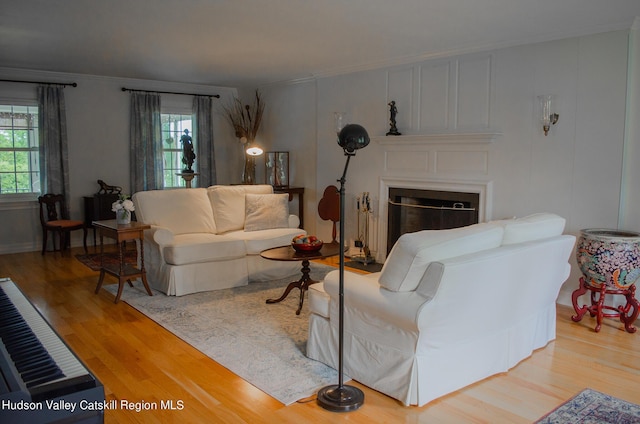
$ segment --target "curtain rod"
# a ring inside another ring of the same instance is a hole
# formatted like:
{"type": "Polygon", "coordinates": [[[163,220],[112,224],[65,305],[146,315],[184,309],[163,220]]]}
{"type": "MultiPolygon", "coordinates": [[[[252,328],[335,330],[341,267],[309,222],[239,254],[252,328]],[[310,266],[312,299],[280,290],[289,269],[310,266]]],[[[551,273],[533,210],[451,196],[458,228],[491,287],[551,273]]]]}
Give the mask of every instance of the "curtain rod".
{"type": "Polygon", "coordinates": [[[0,79],[1,82],[25,83],[37,84],[54,85],[61,85],[64,87],[69,86],[76,87],[79,85],[75,82],[71,83],[66,83],[48,82],[30,81],[20,80],[16,80],[0,79]]]}
{"type": "Polygon", "coordinates": [[[131,89],[123,87],[122,88],[123,92],[127,91],[131,92],[133,91],[137,91],[149,93],[173,94],[182,95],[200,96],[211,97],[220,98],[219,94],[208,95],[196,94],[192,93],[174,92],[163,91],[149,90],[145,90],[131,89]]]}

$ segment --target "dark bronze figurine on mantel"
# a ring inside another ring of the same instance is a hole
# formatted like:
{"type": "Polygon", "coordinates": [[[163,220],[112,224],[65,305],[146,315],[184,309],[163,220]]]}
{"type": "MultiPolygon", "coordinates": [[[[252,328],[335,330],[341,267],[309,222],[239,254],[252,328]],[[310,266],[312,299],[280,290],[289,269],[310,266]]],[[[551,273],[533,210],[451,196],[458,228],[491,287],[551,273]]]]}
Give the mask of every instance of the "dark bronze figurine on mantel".
{"type": "Polygon", "coordinates": [[[390,109],[390,128],[389,132],[386,133],[387,136],[392,135],[396,136],[401,135],[396,126],[396,122],[397,108],[394,100],[387,104],[389,105],[390,109]]]}

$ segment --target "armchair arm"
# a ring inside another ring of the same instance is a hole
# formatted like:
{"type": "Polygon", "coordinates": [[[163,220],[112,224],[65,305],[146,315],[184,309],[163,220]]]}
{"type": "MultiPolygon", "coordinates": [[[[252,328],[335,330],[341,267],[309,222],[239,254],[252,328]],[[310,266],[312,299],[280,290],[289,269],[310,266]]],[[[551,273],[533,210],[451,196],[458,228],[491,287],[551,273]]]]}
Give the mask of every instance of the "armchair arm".
{"type": "Polygon", "coordinates": [[[299,228],[300,224],[300,219],[297,215],[291,214],[290,214],[288,218],[288,227],[291,228],[299,228]]]}
{"type": "Polygon", "coordinates": [[[167,228],[155,225],[151,225],[151,228],[144,231],[145,255],[145,260],[148,261],[148,268],[157,261],[164,262],[164,256],[163,247],[168,244],[172,243],[174,239],[174,234],[167,228]]]}
{"type": "MultiPolygon", "coordinates": [[[[359,315],[366,315],[369,323],[379,322],[383,326],[391,325],[407,329],[417,329],[420,312],[423,305],[430,300],[415,292],[393,292],[381,287],[378,282],[379,273],[364,275],[345,271],[344,294],[345,309],[356,310],[359,315]]],[[[324,288],[331,298],[331,310],[333,310],[333,304],[339,301],[339,271],[332,271],[325,277],[324,288]]],[[[334,315],[331,311],[331,319],[334,319],[334,315]]]]}
{"type": "Polygon", "coordinates": [[[154,241],[157,244],[161,246],[163,245],[170,244],[174,238],[174,234],[169,229],[155,225],[151,225],[150,229],[144,231],[145,239],[154,241]]]}

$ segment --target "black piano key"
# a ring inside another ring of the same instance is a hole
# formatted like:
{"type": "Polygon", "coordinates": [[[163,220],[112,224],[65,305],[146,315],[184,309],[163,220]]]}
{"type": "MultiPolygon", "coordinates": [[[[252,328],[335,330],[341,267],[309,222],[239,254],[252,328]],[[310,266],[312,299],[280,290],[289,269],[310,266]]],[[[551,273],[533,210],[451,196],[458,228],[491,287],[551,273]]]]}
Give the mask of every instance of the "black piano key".
{"type": "Polygon", "coordinates": [[[58,369],[57,371],[53,372],[42,377],[31,381],[25,382],[27,388],[38,386],[42,384],[50,382],[64,377],[64,374],[58,369]]]}
{"type": "Polygon", "coordinates": [[[55,362],[49,358],[45,358],[38,361],[30,364],[21,368],[21,374],[24,375],[31,372],[36,372],[43,369],[48,368],[56,367],[55,362]]]}
{"type": "Polygon", "coordinates": [[[4,328],[0,329],[0,334],[4,336],[10,337],[11,334],[22,331],[26,328],[29,328],[24,321],[20,322],[15,322],[5,326],[4,328]]]}
{"type": "Polygon", "coordinates": [[[45,378],[52,375],[57,375],[59,371],[54,363],[50,363],[40,367],[21,373],[24,382],[28,384],[33,381],[45,378]]]}
{"type": "Polygon", "coordinates": [[[42,351],[37,353],[21,359],[14,361],[14,365],[15,365],[17,369],[24,367],[28,367],[31,364],[39,361],[43,359],[49,359],[50,355],[44,351],[42,351]]]}
{"type": "Polygon", "coordinates": [[[16,337],[8,343],[4,344],[9,352],[14,351],[19,351],[24,350],[25,346],[29,346],[35,344],[33,343],[40,344],[39,340],[30,332],[21,331],[23,332],[18,332],[12,335],[16,337]]]}

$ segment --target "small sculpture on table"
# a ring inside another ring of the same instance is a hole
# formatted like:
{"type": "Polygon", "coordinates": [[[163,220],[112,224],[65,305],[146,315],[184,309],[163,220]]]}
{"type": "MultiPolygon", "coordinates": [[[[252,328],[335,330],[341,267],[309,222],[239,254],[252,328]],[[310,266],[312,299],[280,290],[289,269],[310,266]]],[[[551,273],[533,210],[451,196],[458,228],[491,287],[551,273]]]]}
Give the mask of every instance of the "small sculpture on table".
{"type": "Polygon", "coordinates": [[[388,104],[390,108],[390,128],[389,132],[386,133],[387,136],[392,135],[397,136],[402,134],[398,131],[396,124],[396,117],[398,112],[397,109],[395,101],[392,101],[388,104]]]}
{"type": "Polygon", "coordinates": [[[193,173],[192,165],[196,157],[193,145],[191,136],[189,136],[189,129],[184,129],[184,135],[182,135],[181,140],[183,151],[182,163],[186,165],[186,167],[183,171],[183,173],[193,173]]]}
{"type": "Polygon", "coordinates": [[[100,186],[100,190],[96,193],[99,194],[120,194],[122,191],[122,187],[118,186],[110,185],[106,183],[102,180],[98,178],[97,182],[100,186]]]}

